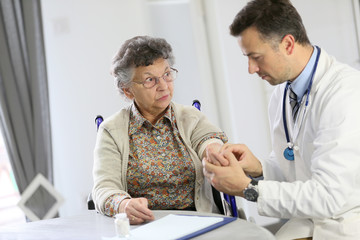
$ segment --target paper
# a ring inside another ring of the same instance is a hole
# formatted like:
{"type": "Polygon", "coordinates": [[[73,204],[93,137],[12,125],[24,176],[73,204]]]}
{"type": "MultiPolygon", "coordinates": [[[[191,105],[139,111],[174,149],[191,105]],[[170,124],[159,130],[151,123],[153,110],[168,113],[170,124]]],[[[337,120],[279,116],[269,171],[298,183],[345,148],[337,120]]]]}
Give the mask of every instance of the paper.
{"type": "Polygon", "coordinates": [[[131,236],[130,239],[138,240],[149,239],[165,240],[176,239],[180,238],[197,231],[201,230],[217,223],[221,222],[225,219],[221,217],[205,217],[201,216],[179,215],[170,214],[160,219],[139,227],[130,231],[131,236]]]}

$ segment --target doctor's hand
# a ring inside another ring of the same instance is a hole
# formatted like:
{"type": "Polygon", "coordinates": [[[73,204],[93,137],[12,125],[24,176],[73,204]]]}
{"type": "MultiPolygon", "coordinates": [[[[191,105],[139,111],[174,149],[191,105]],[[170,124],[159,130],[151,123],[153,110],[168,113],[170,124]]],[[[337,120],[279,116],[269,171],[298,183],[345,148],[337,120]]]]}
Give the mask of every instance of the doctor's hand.
{"type": "Polygon", "coordinates": [[[221,159],[216,158],[214,155],[214,153],[216,154],[222,152],[224,144],[214,143],[210,143],[206,148],[203,154],[203,158],[204,158],[209,162],[217,166],[225,166],[229,165],[229,161],[223,158],[221,159]]]}
{"type": "Polygon", "coordinates": [[[126,213],[132,225],[140,224],[146,221],[151,221],[155,219],[153,214],[151,210],[148,207],[148,200],[145,198],[133,198],[131,199],[124,199],[120,204],[119,208],[120,212],[125,213],[126,213]]]}
{"type": "Polygon", "coordinates": [[[260,161],[255,157],[248,147],[244,144],[225,144],[222,148],[223,153],[224,152],[229,152],[233,153],[236,159],[238,160],[240,165],[247,175],[249,175],[252,177],[257,177],[262,176],[263,172],[262,169],[262,165],[260,161]]]}
{"type": "Polygon", "coordinates": [[[247,177],[238,160],[232,152],[226,151],[222,153],[212,153],[212,158],[217,159],[218,162],[228,162],[228,166],[218,166],[209,162],[205,157],[203,160],[203,171],[205,176],[217,190],[231,195],[243,197],[243,190],[247,187],[251,180],[249,177],[247,177]]]}

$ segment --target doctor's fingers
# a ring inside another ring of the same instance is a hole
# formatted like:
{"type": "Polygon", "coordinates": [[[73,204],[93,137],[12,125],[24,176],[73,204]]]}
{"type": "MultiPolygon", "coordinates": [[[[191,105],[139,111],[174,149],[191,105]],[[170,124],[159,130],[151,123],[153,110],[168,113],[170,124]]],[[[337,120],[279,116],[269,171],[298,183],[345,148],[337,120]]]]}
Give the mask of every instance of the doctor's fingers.
{"type": "Polygon", "coordinates": [[[241,194],[241,179],[242,179],[246,178],[245,174],[241,167],[227,166],[225,167],[218,167],[216,172],[212,172],[213,176],[211,178],[211,185],[217,189],[219,191],[229,194],[233,195],[237,195],[241,194]]]}
{"type": "MultiPolygon", "coordinates": [[[[257,169],[263,169],[261,167],[259,168],[260,162],[256,161],[254,161],[251,159],[245,158],[239,161],[236,157],[232,152],[226,151],[228,152],[224,152],[224,157],[229,160],[230,166],[240,167],[244,171],[246,175],[253,175],[254,172],[257,172],[257,169]]],[[[257,175],[261,175],[259,174],[254,174],[257,175]]]]}
{"type": "Polygon", "coordinates": [[[218,166],[217,166],[211,163],[206,161],[207,160],[203,160],[203,171],[204,175],[208,180],[208,181],[212,183],[214,179],[215,178],[219,175],[222,175],[222,169],[226,167],[218,166]]]}
{"type": "Polygon", "coordinates": [[[217,172],[216,171],[217,168],[224,168],[222,167],[216,166],[208,162],[204,161],[203,164],[204,166],[203,171],[204,175],[206,178],[217,190],[222,191],[222,186],[218,184],[219,180],[216,178],[218,178],[213,171],[217,172]]]}
{"type": "Polygon", "coordinates": [[[225,170],[227,167],[226,174],[233,174],[234,177],[239,176],[243,177],[246,176],[246,171],[243,167],[247,165],[243,163],[245,162],[243,161],[238,161],[234,155],[230,152],[226,152],[222,155],[229,161],[229,166],[225,167],[224,166],[225,170]]]}
{"type": "Polygon", "coordinates": [[[226,151],[222,153],[223,158],[227,160],[229,162],[229,166],[240,166],[240,162],[242,161],[238,161],[238,160],[234,154],[230,151],[226,151]]]}
{"type": "Polygon", "coordinates": [[[210,163],[215,165],[216,166],[221,166],[221,163],[215,159],[213,159],[209,157],[205,157],[202,159],[210,163]]]}
{"type": "Polygon", "coordinates": [[[206,158],[205,157],[202,161],[203,169],[205,172],[209,174],[214,172],[215,170],[216,172],[216,169],[221,167],[222,166],[217,166],[208,159],[206,158]]]}
{"type": "Polygon", "coordinates": [[[228,145],[224,148],[223,153],[226,152],[232,152],[234,154],[238,161],[243,160],[248,156],[252,154],[249,148],[244,144],[230,144],[232,145],[228,145]]]}
{"type": "Polygon", "coordinates": [[[231,143],[230,143],[227,143],[223,144],[220,150],[220,152],[221,152],[230,147],[231,146],[236,145],[231,143]]]}
{"type": "Polygon", "coordinates": [[[222,144],[216,143],[212,143],[206,146],[204,157],[206,158],[206,160],[218,166],[222,165],[221,164],[221,162],[213,155],[219,153],[222,146],[222,144]]]}
{"type": "Polygon", "coordinates": [[[240,166],[243,168],[246,173],[252,175],[252,176],[257,175],[261,175],[262,173],[262,166],[260,161],[250,150],[246,145],[240,144],[237,146],[233,146],[227,149],[229,151],[233,153],[238,161],[240,166]]]}
{"type": "Polygon", "coordinates": [[[207,153],[207,160],[211,163],[212,163],[217,166],[228,166],[229,164],[228,160],[221,154],[217,151],[215,151],[211,149],[209,149],[209,151],[207,153]]]}
{"type": "MultiPolygon", "coordinates": [[[[219,182],[219,178],[220,179],[226,178],[229,175],[234,171],[234,167],[232,166],[217,166],[205,160],[204,159],[203,164],[204,168],[203,169],[204,176],[213,184],[215,182],[219,182]]],[[[241,167],[239,167],[240,169],[240,171],[242,171],[241,167]]]]}

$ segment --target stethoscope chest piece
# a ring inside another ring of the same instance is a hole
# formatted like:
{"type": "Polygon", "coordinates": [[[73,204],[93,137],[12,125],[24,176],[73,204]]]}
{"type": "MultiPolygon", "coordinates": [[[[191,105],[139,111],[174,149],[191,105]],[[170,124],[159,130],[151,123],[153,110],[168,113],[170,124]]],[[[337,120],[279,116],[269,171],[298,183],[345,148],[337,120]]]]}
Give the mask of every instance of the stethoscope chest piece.
{"type": "Polygon", "coordinates": [[[290,160],[288,161],[293,161],[294,159],[294,152],[292,148],[288,147],[284,150],[283,156],[284,154],[285,159],[290,160]]]}

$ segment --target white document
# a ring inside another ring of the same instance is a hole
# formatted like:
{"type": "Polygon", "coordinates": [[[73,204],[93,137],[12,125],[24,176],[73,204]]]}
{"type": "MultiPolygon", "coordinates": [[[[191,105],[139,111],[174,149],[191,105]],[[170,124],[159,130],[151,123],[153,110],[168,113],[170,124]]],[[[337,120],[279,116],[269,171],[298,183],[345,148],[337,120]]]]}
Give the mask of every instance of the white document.
{"type": "Polygon", "coordinates": [[[130,231],[131,235],[129,239],[134,240],[154,239],[161,240],[171,240],[183,237],[187,235],[210,226],[219,222],[223,221],[223,217],[206,217],[186,215],[178,215],[170,214],[160,219],[139,227],[130,231]]]}

